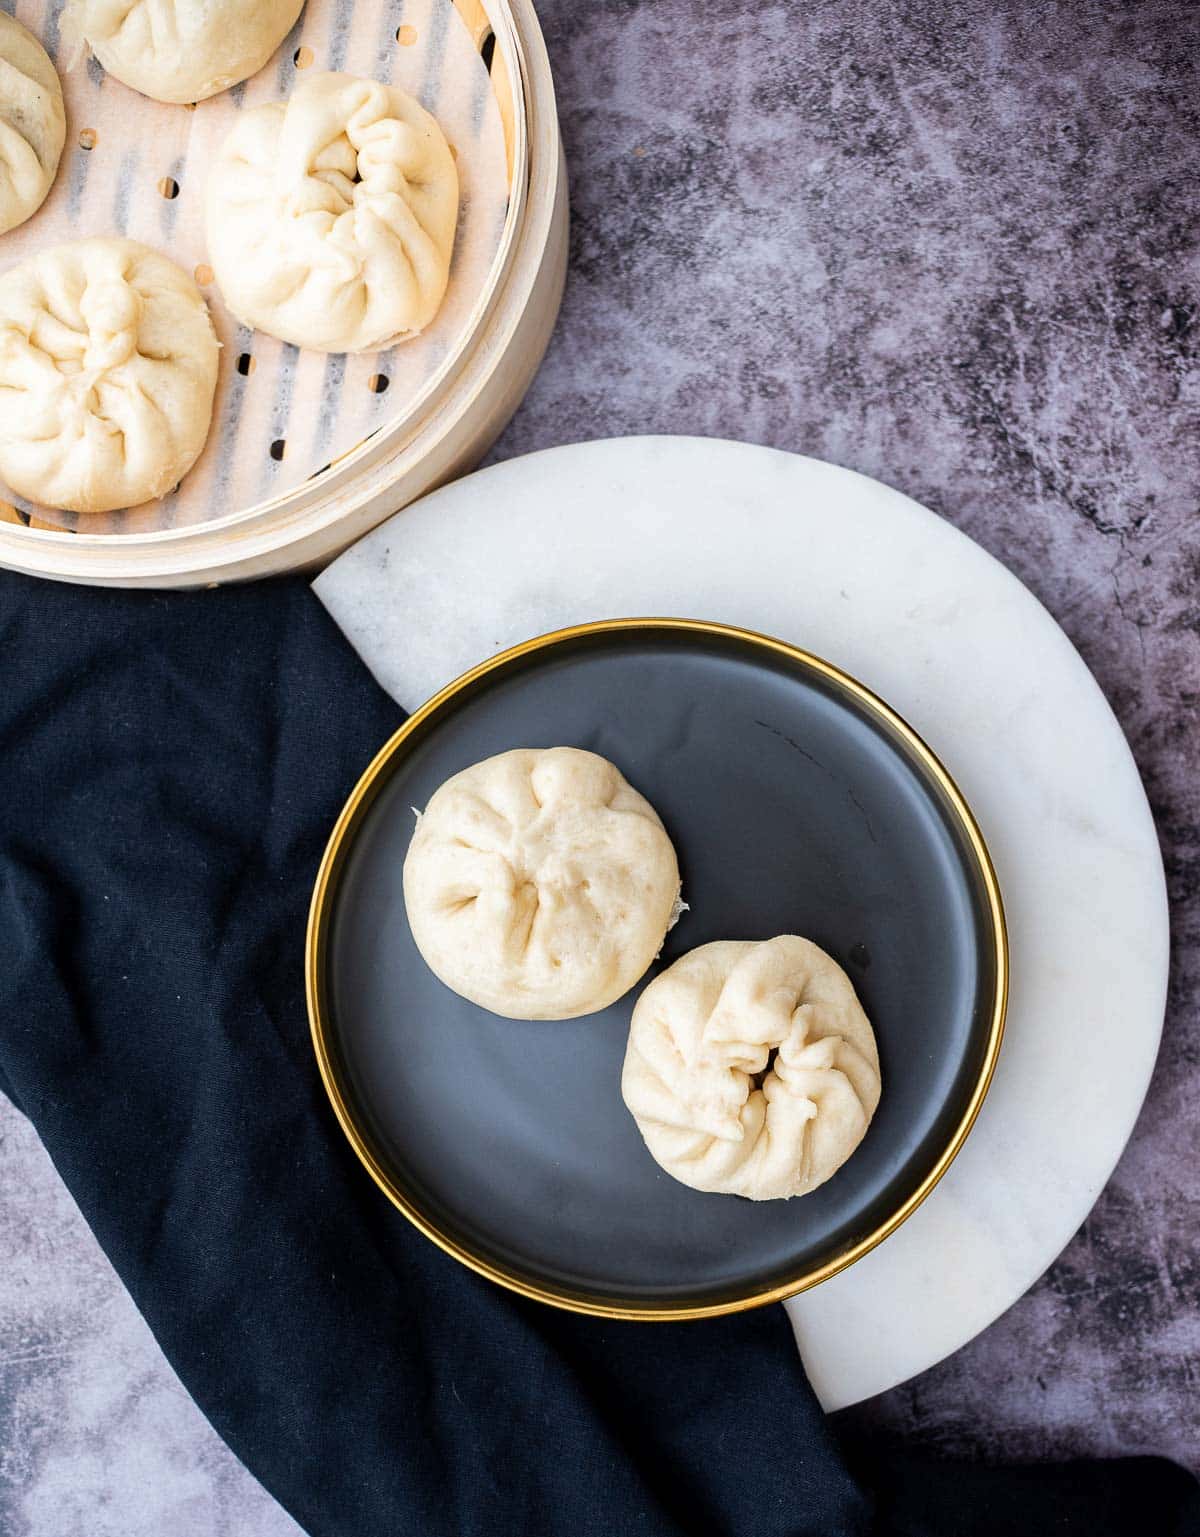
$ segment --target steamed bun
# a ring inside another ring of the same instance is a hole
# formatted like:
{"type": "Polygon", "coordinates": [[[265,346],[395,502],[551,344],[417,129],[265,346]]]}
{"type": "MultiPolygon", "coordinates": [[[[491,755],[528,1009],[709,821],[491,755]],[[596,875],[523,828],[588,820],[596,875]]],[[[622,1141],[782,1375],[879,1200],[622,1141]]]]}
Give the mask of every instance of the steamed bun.
{"type": "Polygon", "coordinates": [[[305,0],[69,0],[63,23],[64,35],[88,46],[108,73],[148,97],[171,103],[191,103],[210,97],[257,73],[275,52],[298,18],[305,0]]]}
{"type": "Polygon", "coordinates": [[[738,1194],[756,1200],[802,1196],[823,1183],[844,1163],[862,1140],[881,1096],[881,1076],[874,1034],[847,976],[830,956],[805,938],[782,936],[763,942],[717,942],[698,947],[677,961],[645,988],[634,1009],[622,1080],[622,1094],[654,1159],[674,1178],[700,1191],[738,1194]]]}
{"type": "Polygon", "coordinates": [[[218,366],[218,344],[204,301],[191,277],[153,250],[127,239],[93,238],[51,248],[0,275],[0,476],[20,495],[52,507],[85,512],[111,511],[157,498],[171,490],[197,459],[209,431],[218,366]]]}
{"type": "Polygon", "coordinates": [[[19,23],[0,11],[0,235],[28,220],[44,202],[56,175],[65,139],[66,123],[62,89],[56,70],[41,44],[19,23]]]}
{"type": "Polygon", "coordinates": [[[405,902],[414,939],[428,966],[454,991],[498,1015],[522,1019],[565,1019],[605,1009],[639,980],[658,953],[675,915],[680,882],[675,850],[656,812],[609,761],[590,752],[561,747],[509,751],[459,772],[437,790],[420,820],[404,865],[405,902]]]}
{"type": "Polygon", "coordinates": [[[206,227],[212,265],[226,304],[242,322],[296,346],[330,352],[370,352],[420,332],[435,317],[446,289],[458,214],[459,190],[454,159],[435,119],[401,90],[344,74],[322,73],[306,79],[288,100],[243,112],[209,172],[206,227]]]}

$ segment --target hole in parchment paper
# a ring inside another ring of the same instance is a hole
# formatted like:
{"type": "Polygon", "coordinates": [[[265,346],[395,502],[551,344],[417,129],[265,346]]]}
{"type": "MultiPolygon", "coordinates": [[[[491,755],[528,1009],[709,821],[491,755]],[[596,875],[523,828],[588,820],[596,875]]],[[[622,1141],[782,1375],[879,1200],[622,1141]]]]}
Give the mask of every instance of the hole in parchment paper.
{"type": "Polygon", "coordinates": [[[94,149],[98,140],[98,135],[95,130],[89,128],[81,131],[79,135],[79,143],[81,148],[89,152],[94,149]]]}
{"type": "Polygon", "coordinates": [[[314,54],[312,49],[306,45],[301,45],[293,55],[293,62],[298,69],[308,69],[314,61],[314,54]]]}
{"type": "Polygon", "coordinates": [[[374,394],[382,394],[386,392],[390,384],[389,376],[383,373],[376,373],[371,376],[369,380],[369,387],[374,394]]]}
{"type": "Polygon", "coordinates": [[[410,47],[416,43],[418,34],[416,28],[408,24],[404,24],[399,27],[396,33],[396,40],[401,46],[410,47]]]}
{"type": "Polygon", "coordinates": [[[251,375],[254,371],[256,366],[256,362],[252,355],[248,353],[242,353],[237,360],[237,370],[240,375],[247,377],[251,375]]]}
{"type": "Polygon", "coordinates": [[[180,185],[173,177],[163,177],[158,183],[158,191],[164,199],[173,200],[180,195],[180,185]]]}
{"type": "Polygon", "coordinates": [[[194,279],[198,286],[202,287],[211,285],[214,280],[214,273],[212,267],[205,263],[200,263],[194,270],[194,279]]]}
{"type": "Polygon", "coordinates": [[[486,69],[491,73],[495,48],[495,34],[490,29],[482,41],[480,49],[481,57],[486,69]]]}
{"type": "Polygon", "coordinates": [[[272,459],[277,462],[282,461],[285,455],[286,449],[286,439],[279,439],[272,442],[269,453],[272,459]]]}

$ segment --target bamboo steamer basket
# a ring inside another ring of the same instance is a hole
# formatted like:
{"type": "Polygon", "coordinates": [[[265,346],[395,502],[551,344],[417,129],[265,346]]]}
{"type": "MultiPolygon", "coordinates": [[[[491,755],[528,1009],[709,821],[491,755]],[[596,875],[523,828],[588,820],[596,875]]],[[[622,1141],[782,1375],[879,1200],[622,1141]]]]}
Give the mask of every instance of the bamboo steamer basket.
{"type": "Polygon", "coordinates": [[[567,185],[550,67],[532,0],[452,0],[486,62],[503,129],[509,184],[503,234],[486,284],[448,356],[419,394],[377,431],[347,451],[319,475],[269,500],[244,508],[217,508],[211,521],[138,533],[71,532],[24,516],[0,501],[0,566],[65,582],[128,588],[178,588],[210,586],[321,566],[398,509],[474,466],[499,435],[526,392],[545,352],[560,306],[566,270],[568,221],[567,185]]]}

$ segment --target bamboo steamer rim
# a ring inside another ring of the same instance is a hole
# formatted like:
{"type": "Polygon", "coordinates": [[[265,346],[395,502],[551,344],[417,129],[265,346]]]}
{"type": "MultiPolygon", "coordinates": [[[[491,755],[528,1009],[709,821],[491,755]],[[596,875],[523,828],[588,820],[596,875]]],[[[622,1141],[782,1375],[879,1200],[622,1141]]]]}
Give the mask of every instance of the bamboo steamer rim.
{"type": "MultiPolygon", "coordinates": [[[[216,585],[223,580],[270,574],[313,562],[337,552],[391,512],[454,473],[436,475],[380,512],[377,503],[404,479],[421,481],[420,466],[462,422],[482,388],[480,375],[495,373],[522,321],[522,310],[540,286],[543,301],[556,284],[540,282],[539,263],[558,234],[565,266],[565,185],[552,76],[532,0],[453,0],[478,47],[491,31],[496,47],[490,74],[501,102],[510,172],[510,198],[500,245],[487,283],[446,360],[403,414],[344,453],[319,476],[263,502],[198,524],[131,534],[90,534],[0,521],[0,566],[47,578],[103,585],[147,586],[216,585]],[[345,520],[345,537],[334,531],[345,520]]],[[[561,274],[549,316],[551,323],[561,295],[561,274]]]]}

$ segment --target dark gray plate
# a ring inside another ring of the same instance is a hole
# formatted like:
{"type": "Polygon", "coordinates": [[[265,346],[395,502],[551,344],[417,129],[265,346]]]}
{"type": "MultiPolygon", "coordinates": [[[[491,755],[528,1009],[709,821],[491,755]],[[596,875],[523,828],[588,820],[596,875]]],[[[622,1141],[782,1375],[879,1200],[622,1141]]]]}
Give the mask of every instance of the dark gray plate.
{"type": "Polygon", "coordinates": [[[463,680],[411,721],[365,775],[333,837],[314,900],[309,953],[310,1006],[321,1068],[342,1123],[374,1177],[427,1234],[483,1272],[549,1302],[630,1316],[695,1316],[777,1298],[826,1277],[889,1233],[932,1187],[963,1140],[986,1089],[1002,1034],[1006,981],[1004,926],[994,875],[974,822],[946,773],[906,725],[857,683],[804,653],[739,632],[681,622],[629,623],[578,630],[518,649],[463,680]],[[881,1105],[862,1145],[830,1182],[802,1200],[763,1203],[696,1192],[672,1180],[652,1161],[620,1096],[620,1074],[635,991],[601,1014],[568,1022],[515,1022],[494,1017],[450,992],[426,968],[409,935],[401,870],[418,808],[448,776],[507,748],[567,744],[609,756],[658,810],[677,847],[689,909],[669,938],[656,970],[711,939],[808,935],[846,966],[878,1034],[884,1085],[881,1105]]]}

